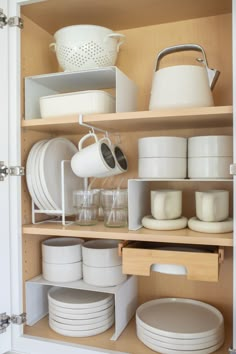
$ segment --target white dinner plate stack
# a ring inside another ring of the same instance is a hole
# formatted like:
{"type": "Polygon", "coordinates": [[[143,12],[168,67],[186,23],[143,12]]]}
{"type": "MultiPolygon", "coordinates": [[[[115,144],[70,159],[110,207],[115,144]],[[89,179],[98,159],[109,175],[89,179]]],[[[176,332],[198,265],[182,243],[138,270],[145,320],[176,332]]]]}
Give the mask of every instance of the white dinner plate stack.
{"type": "MultiPolygon", "coordinates": [[[[26,179],[29,192],[34,203],[39,210],[49,210],[53,212],[54,209],[57,216],[57,210],[62,210],[61,173],[61,160],[71,160],[72,156],[78,151],[75,145],[69,140],[65,138],[55,138],[48,140],[41,140],[33,145],[28,156],[26,166],[26,179]]],[[[65,214],[69,215],[73,214],[73,206],[72,197],[73,191],[79,188],[83,189],[83,179],[75,176],[71,169],[69,162],[68,164],[65,164],[65,183],[64,187],[65,195],[65,214]]]]}
{"type": "Polygon", "coordinates": [[[222,315],[219,310],[212,306],[203,302],[189,299],[173,298],[163,298],[150,301],[143,304],[136,310],[136,327],[137,335],[141,342],[151,349],[160,353],[167,354],[206,354],[214,352],[224,344],[224,320],[222,315]]]}
{"type": "Polygon", "coordinates": [[[110,294],[84,290],[53,287],[48,291],[49,317],[49,326],[56,332],[65,336],[76,337],[85,337],[97,335],[109,329],[114,324],[114,296],[110,294]]]}
{"type": "Polygon", "coordinates": [[[163,136],[161,137],[147,137],[139,139],[138,144],[138,151],[139,155],[138,166],[138,172],[139,178],[171,179],[186,178],[187,170],[187,139],[182,137],[170,137],[163,136]]]}

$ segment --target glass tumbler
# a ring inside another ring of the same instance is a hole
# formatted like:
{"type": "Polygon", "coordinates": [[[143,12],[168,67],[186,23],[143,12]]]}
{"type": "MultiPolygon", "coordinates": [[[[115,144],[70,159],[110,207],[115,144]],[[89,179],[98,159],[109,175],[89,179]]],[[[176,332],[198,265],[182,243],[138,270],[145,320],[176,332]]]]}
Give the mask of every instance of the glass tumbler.
{"type": "Polygon", "coordinates": [[[127,189],[113,189],[107,190],[105,189],[101,191],[101,203],[103,208],[104,220],[104,225],[107,227],[123,227],[127,226],[128,220],[128,196],[127,189]]]}
{"type": "Polygon", "coordinates": [[[100,190],[98,189],[94,189],[90,190],[77,190],[73,192],[73,204],[75,211],[75,222],[79,225],[85,226],[89,225],[93,225],[97,224],[98,220],[98,211],[100,200],[100,190]]]}

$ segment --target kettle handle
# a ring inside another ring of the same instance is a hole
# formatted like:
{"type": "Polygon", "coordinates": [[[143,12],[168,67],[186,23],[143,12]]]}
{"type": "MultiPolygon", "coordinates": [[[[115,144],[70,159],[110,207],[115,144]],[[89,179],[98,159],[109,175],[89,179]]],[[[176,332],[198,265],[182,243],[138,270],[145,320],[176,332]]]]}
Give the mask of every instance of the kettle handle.
{"type": "Polygon", "coordinates": [[[166,55],[176,52],[192,50],[198,51],[202,53],[203,59],[201,60],[204,64],[206,68],[208,76],[209,84],[209,85],[212,90],[218,78],[220,73],[218,70],[209,68],[208,65],[206,55],[204,50],[200,45],[194,44],[183,44],[181,45],[177,45],[165,48],[158,53],[155,72],[159,69],[159,64],[161,59],[166,55]]]}

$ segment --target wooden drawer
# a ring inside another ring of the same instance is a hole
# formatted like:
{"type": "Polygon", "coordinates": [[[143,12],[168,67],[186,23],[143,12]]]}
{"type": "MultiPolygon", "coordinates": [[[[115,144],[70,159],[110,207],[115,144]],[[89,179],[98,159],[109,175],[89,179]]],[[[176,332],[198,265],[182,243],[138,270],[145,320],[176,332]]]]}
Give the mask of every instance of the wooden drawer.
{"type": "MultiPolygon", "coordinates": [[[[195,252],[190,250],[197,247],[192,245],[182,245],[155,243],[133,242],[131,243],[121,244],[123,269],[123,273],[128,274],[144,276],[149,276],[151,271],[151,267],[153,264],[172,265],[183,265],[186,269],[186,275],[187,279],[191,280],[210,281],[215,282],[219,280],[219,266],[223,259],[223,248],[215,247],[207,247],[207,253],[206,251],[206,247],[199,252],[195,252]],[[178,250],[156,249],[160,247],[170,247],[187,248],[188,250],[178,250]]],[[[199,245],[196,249],[200,249],[199,245]]]]}

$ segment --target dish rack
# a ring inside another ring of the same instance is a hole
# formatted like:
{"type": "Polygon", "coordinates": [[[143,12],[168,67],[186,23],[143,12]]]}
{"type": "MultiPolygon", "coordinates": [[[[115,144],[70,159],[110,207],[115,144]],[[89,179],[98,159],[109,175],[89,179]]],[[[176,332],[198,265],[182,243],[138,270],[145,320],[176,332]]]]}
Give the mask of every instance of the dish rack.
{"type": "MultiPolygon", "coordinates": [[[[61,222],[63,226],[70,225],[76,222],[73,221],[67,218],[70,217],[75,214],[73,212],[73,206],[71,209],[71,213],[67,215],[65,208],[65,199],[66,201],[65,188],[66,181],[65,172],[65,166],[69,164],[70,165],[71,160],[62,160],[61,163],[61,202],[62,208],[60,209],[55,210],[38,209],[32,199],[32,223],[35,224],[39,224],[47,222],[54,222],[56,223],[61,222]],[[35,216],[39,214],[45,214],[50,215],[53,217],[51,218],[42,220],[38,221],[37,221],[35,216]]],[[[84,177],[84,189],[86,189],[88,185],[88,179],[84,177]]]]}

